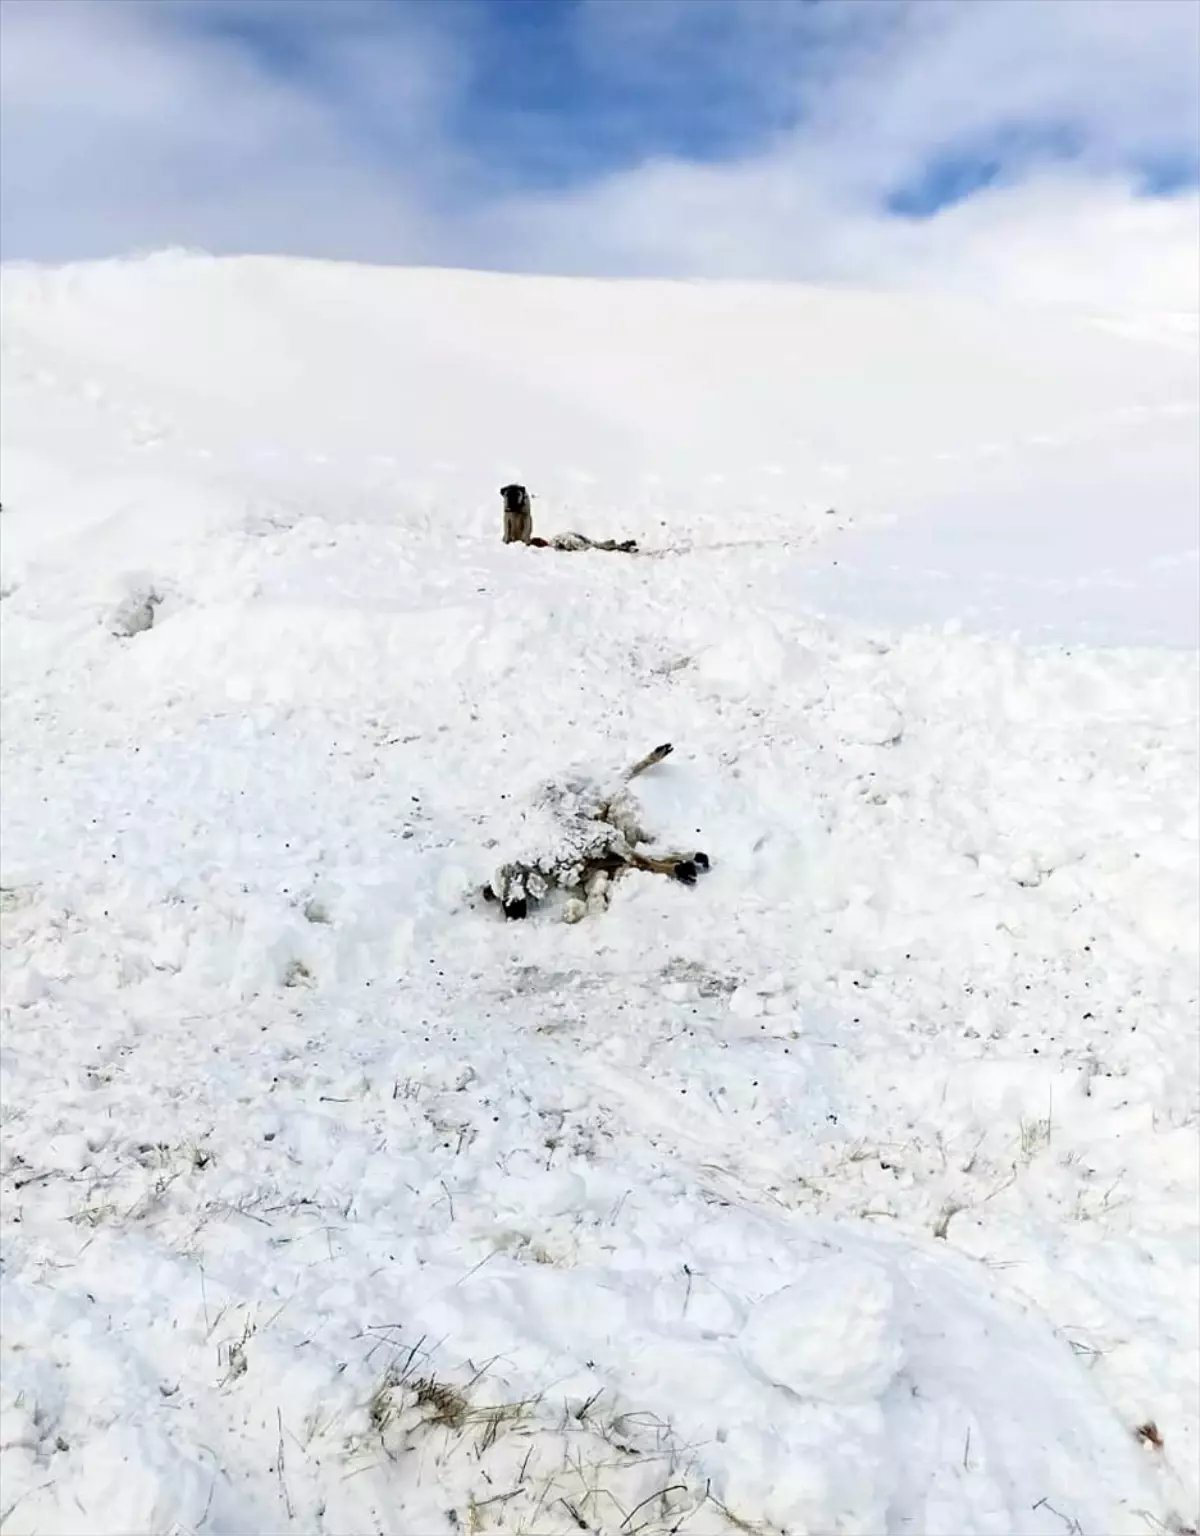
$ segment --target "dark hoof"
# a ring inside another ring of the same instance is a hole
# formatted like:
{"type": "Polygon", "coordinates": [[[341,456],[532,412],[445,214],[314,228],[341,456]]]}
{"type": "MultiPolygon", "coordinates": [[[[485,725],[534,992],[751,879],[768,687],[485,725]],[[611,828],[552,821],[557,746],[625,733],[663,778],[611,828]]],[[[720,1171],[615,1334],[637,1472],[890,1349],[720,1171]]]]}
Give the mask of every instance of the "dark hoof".
{"type": "Polygon", "coordinates": [[[682,883],[693,886],[697,880],[697,866],[692,860],[678,862],[673,868],[673,877],[682,883]]]}
{"type": "Polygon", "coordinates": [[[506,919],[513,920],[519,920],[527,918],[527,900],[522,898],[505,904],[504,911],[506,919]]]}
{"type": "Polygon", "coordinates": [[[494,891],[491,885],[487,884],[482,887],[482,895],[485,901],[493,902],[497,899],[494,891]]]}
{"type": "Polygon", "coordinates": [[[627,540],[618,545],[618,550],[621,552],[634,553],[638,552],[638,546],[636,540],[627,540]]]}
{"type": "Polygon", "coordinates": [[[671,754],[674,746],[670,743],[664,743],[656,748],[653,755],[660,760],[671,754]]]}
{"type": "Polygon", "coordinates": [[[708,855],[703,852],[696,852],[693,856],[693,862],[700,870],[707,871],[710,869],[710,860],[708,855]]]}

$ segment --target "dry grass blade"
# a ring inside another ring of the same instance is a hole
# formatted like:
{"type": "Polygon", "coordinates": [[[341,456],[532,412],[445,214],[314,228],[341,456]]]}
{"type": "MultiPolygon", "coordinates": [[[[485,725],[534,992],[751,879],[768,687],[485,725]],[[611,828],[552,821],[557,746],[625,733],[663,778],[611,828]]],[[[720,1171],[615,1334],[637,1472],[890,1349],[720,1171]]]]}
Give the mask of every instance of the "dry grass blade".
{"type": "Polygon", "coordinates": [[[667,1485],[646,1497],[622,1520],[620,1529],[624,1529],[629,1526],[635,1515],[658,1499],[664,1499],[673,1492],[687,1492],[687,1486],[682,1483],[673,1483],[667,1485]]]}

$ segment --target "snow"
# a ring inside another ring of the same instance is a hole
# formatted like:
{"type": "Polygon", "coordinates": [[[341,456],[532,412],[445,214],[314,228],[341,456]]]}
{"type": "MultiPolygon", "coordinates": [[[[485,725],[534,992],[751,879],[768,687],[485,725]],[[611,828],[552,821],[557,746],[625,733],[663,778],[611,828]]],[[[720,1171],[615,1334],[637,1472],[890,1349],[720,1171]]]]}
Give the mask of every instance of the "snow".
{"type": "Polygon", "coordinates": [[[1200,1520],[1197,737],[1196,329],[1178,316],[1095,316],[810,288],[571,282],[165,254],[138,261],[2,273],[0,409],[4,1128],[0,1518],[7,1533],[483,1532],[1179,1533],[1200,1520]],[[637,798],[662,846],[704,847],[714,867],[694,888],[631,872],[603,915],[505,924],[477,895],[514,827],[532,827],[541,786],[619,768],[668,739],[676,753],[637,781],[637,798]],[[499,485],[529,484],[537,532],[639,539],[640,557],[501,546],[499,485]]]}

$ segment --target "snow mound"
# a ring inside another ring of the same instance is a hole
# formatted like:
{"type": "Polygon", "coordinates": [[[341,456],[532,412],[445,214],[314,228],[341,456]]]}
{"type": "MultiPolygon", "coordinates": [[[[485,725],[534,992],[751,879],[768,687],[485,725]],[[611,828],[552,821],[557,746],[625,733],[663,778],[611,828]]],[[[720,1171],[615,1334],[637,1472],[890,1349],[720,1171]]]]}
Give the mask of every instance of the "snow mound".
{"type": "Polygon", "coordinates": [[[743,1335],[747,1359],[768,1381],[798,1397],[834,1403],[876,1399],[896,1376],[904,1357],[895,1331],[893,1291],[885,1272],[870,1264],[835,1261],[813,1267],[803,1280],[774,1293],[757,1306],[743,1335]]]}
{"type": "Polygon", "coordinates": [[[4,1533],[436,1532],[979,1535],[1183,1532],[1200,1520],[1196,1015],[1200,941],[1199,687],[1192,634],[1197,331],[1172,317],[1093,317],[801,288],[553,281],[173,255],[57,270],[5,269],[0,287],[0,884],[0,1194],[4,1533]],[[604,777],[664,740],[677,750],[635,787],[658,846],[705,848],[714,867],[693,889],[652,877],[621,880],[602,923],[497,923],[477,889],[522,837],[540,845],[539,785],[604,777]],[[500,546],[499,485],[530,484],[537,531],[638,538],[644,555],[614,558],[500,546]]]}

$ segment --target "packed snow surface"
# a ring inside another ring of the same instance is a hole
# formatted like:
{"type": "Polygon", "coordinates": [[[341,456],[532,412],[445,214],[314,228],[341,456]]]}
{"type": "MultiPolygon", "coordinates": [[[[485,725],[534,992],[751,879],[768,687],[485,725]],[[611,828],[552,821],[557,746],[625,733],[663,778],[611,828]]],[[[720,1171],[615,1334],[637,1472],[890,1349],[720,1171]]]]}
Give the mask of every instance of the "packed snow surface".
{"type": "Polygon", "coordinates": [[[563,282],[170,255],[137,262],[3,272],[0,569],[3,681],[3,1346],[3,1533],[571,1533],[1003,1536],[1185,1532],[1200,1519],[1197,1204],[1197,359],[1194,317],[1070,314],[801,288],[563,282]],[[477,894],[548,781],[619,768],[665,740],[676,752],[636,783],[646,824],[666,847],[703,847],[714,867],[694,888],[635,872],[615,886],[610,911],[569,926],[553,904],[507,926],[477,894]],[[501,546],[499,486],[529,484],[537,532],[639,539],[639,556],[501,546]]]}

